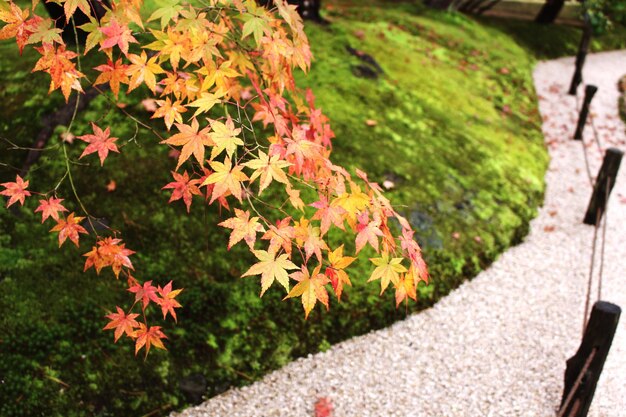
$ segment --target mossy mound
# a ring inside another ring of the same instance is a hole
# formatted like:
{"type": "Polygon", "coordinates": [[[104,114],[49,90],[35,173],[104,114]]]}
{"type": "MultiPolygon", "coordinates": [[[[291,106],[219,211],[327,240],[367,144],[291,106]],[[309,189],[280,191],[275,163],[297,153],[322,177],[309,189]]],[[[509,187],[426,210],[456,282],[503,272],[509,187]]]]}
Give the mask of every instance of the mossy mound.
{"type": "MultiPolygon", "coordinates": [[[[547,157],[542,141],[530,73],[535,57],[500,29],[457,14],[435,13],[414,5],[395,2],[329,2],[330,26],[309,25],[308,30],[316,60],[309,75],[299,77],[299,83],[312,87],[322,108],[331,117],[336,134],[334,158],[350,168],[364,168],[373,180],[393,185],[389,196],[415,225],[432,273],[432,285],[420,288],[420,302],[395,310],[392,293],[380,298],[374,286],[366,286],[367,263],[350,271],[356,288],[348,289],[341,304],[333,303],[330,313],[317,308],[305,323],[299,302],[283,302],[280,290],[270,291],[259,300],[257,279],[237,279],[252,261],[247,251],[237,247],[226,252],[227,231],[214,225],[228,214],[198,205],[188,217],[182,204],[167,205],[168,194],[161,190],[175,164],[152,134],[131,122],[101,97],[93,101],[73,124],[77,135],[87,131],[90,119],[111,125],[124,144],[121,154],[109,157],[103,168],[72,165],[76,187],[85,206],[115,229],[121,230],[129,248],[139,251],[133,261],[140,277],[162,285],[173,279],[183,290],[177,325],[166,323],[169,350],[152,352],[145,362],[134,357],[129,343],[112,344],[112,335],[103,331],[105,309],[128,303],[123,284],[108,274],[82,273],[81,250],[67,245],[60,251],[48,225],[40,226],[35,214],[36,198],[32,198],[18,215],[0,209],[0,376],[0,416],[70,415],[162,415],[187,404],[179,381],[194,372],[206,376],[208,396],[253,380],[299,356],[328,348],[333,343],[389,324],[418,309],[425,308],[492,261],[502,250],[521,239],[541,200],[547,157]],[[114,179],[117,189],[110,193],[105,186],[114,179]]],[[[59,95],[47,96],[47,79],[39,74],[29,75],[36,53],[19,58],[15,47],[3,42],[0,53],[0,136],[27,148],[41,127],[35,122],[63,103],[59,95]]],[[[59,129],[29,176],[33,189],[45,183],[52,188],[66,169],[59,155],[59,129]]],[[[0,182],[12,180],[27,154],[3,142],[0,182]]],[[[139,92],[126,99],[127,110],[147,120],[139,92]]],[[[68,147],[72,158],[78,158],[83,147],[76,142],[68,147]]],[[[68,198],[68,208],[76,209],[66,183],[59,192],[68,198]]]]}

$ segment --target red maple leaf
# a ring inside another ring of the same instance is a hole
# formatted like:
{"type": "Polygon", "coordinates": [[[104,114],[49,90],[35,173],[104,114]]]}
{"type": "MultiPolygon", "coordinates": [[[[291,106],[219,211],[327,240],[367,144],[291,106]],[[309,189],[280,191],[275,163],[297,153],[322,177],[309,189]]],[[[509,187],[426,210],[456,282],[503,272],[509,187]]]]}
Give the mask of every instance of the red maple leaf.
{"type": "Polygon", "coordinates": [[[105,37],[104,41],[102,42],[100,50],[107,48],[111,48],[116,45],[120,48],[124,55],[128,54],[129,43],[138,43],[136,39],[132,36],[132,32],[127,25],[120,25],[116,19],[111,19],[108,25],[100,27],[99,29],[105,37]]]}
{"type": "Polygon", "coordinates": [[[117,313],[111,313],[105,316],[111,320],[102,330],[114,329],[115,342],[125,333],[130,337],[134,337],[134,328],[139,327],[139,323],[134,319],[140,314],[126,314],[120,307],[116,306],[117,313]]]}
{"type": "Polygon", "coordinates": [[[85,217],[75,217],[73,212],[67,216],[67,219],[60,219],[57,221],[57,225],[52,228],[49,232],[59,232],[58,240],[61,247],[68,237],[78,248],[79,244],[79,233],[88,234],[85,228],[79,224],[85,217]]]}
{"type": "Polygon", "coordinates": [[[89,144],[81,154],[80,158],[93,153],[97,152],[101,162],[101,166],[102,166],[110,151],[120,153],[114,142],[119,139],[115,137],[110,137],[110,129],[108,126],[104,131],[94,123],[91,123],[94,134],[88,134],[77,137],[89,144]]]}
{"type": "Polygon", "coordinates": [[[35,210],[35,212],[42,212],[42,223],[50,217],[58,221],[59,217],[59,212],[67,212],[68,210],[61,204],[60,204],[63,199],[56,198],[51,196],[48,200],[39,200],[40,204],[35,210]]]}
{"type": "Polygon", "coordinates": [[[157,287],[152,286],[152,280],[145,282],[142,287],[139,283],[134,285],[127,290],[130,292],[135,293],[135,301],[142,300],[143,307],[141,308],[145,309],[151,300],[159,305],[159,299],[157,295],[157,287]]]}
{"type": "Polygon", "coordinates": [[[321,221],[320,229],[323,236],[329,229],[332,224],[345,231],[343,224],[345,214],[347,213],[345,209],[339,206],[334,207],[330,205],[326,196],[320,195],[320,200],[309,205],[318,209],[312,218],[313,219],[321,221]]]}
{"type": "Polygon", "coordinates": [[[175,180],[162,187],[162,189],[174,189],[170,198],[169,203],[178,200],[182,198],[187,208],[187,212],[189,213],[193,195],[202,195],[202,194],[197,185],[201,183],[199,179],[190,179],[186,169],[182,175],[175,172],[171,172],[175,180]]]}
{"type": "Polygon", "coordinates": [[[15,203],[19,201],[22,206],[23,206],[26,197],[31,195],[31,193],[25,189],[29,186],[29,180],[25,181],[17,174],[15,182],[9,182],[0,184],[6,189],[0,192],[0,195],[8,196],[9,198],[6,208],[15,203]]]}

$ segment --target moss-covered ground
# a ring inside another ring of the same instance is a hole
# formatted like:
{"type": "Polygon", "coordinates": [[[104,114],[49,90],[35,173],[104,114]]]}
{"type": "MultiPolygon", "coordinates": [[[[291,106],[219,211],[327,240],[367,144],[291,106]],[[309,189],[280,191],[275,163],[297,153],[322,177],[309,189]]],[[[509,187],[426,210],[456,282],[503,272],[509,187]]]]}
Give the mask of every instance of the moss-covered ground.
{"type": "MultiPolygon", "coordinates": [[[[102,97],[94,100],[75,122],[72,130],[80,135],[88,130],[88,120],[110,125],[124,144],[121,154],[110,156],[104,166],[71,164],[77,191],[88,210],[122,233],[130,248],[139,251],[133,261],[140,277],[162,285],[173,279],[183,290],[177,325],[166,324],[168,351],[153,351],[147,359],[135,358],[129,343],[112,344],[112,334],[102,331],[106,309],[129,302],[123,284],[108,274],[82,273],[82,251],[68,245],[59,251],[56,239],[32,212],[37,203],[35,197],[17,212],[0,209],[0,416],[99,416],[160,415],[188,404],[180,388],[180,379],[198,372],[206,377],[208,397],[235,385],[246,384],[297,357],[328,348],[332,343],[385,326],[431,304],[490,263],[500,252],[523,237],[541,199],[547,156],[543,147],[530,71],[536,58],[571,53],[579,37],[575,30],[550,27],[541,43],[526,35],[538,29],[528,23],[511,25],[429,10],[417,5],[397,2],[327,1],[330,26],[307,25],[316,60],[309,76],[298,76],[300,84],[312,87],[322,108],[331,117],[337,137],[334,150],[336,160],[350,168],[364,168],[375,181],[393,183],[390,197],[414,223],[432,272],[432,285],[420,288],[420,302],[395,310],[391,294],[379,298],[375,286],[365,286],[365,268],[352,269],[356,289],[348,289],[342,304],[334,303],[329,314],[318,308],[305,323],[299,302],[282,302],[280,291],[271,291],[259,300],[257,279],[237,279],[252,261],[243,249],[226,250],[227,231],[214,225],[228,214],[198,205],[188,216],[182,204],[167,205],[168,194],[161,190],[175,164],[154,136],[131,121],[102,97]],[[355,75],[372,72],[372,65],[347,51],[348,46],[371,56],[383,70],[375,80],[355,75]],[[105,188],[112,179],[118,185],[112,193],[105,188]]],[[[47,95],[47,77],[29,73],[37,54],[27,52],[20,58],[14,45],[0,42],[0,121],[1,151],[0,182],[12,180],[27,154],[13,146],[29,147],[40,128],[39,120],[63,104],[59,94],[47,95]]],[[[59,128],[28,178],[35,189],[52,188],[66,170],[61,154],[59,128]]],[[[146,120],[139,93],[125,99],[126,110],[146,120]]],[[[77,209],[66,181],[59,189],[71,209],[77,209]]],[[[83,148],[77,141],[67,147],[74,161],[83,148]]]]}

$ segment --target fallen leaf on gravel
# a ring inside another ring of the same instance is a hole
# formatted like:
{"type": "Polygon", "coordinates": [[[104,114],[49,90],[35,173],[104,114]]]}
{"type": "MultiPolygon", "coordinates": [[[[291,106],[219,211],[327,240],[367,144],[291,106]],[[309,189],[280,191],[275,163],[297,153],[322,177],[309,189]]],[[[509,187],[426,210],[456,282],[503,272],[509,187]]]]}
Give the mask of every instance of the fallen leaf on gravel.
{"type": "Polygon", "coordinates": [[[329,399],[325,397],[321,397],[316,401],[315,406],[315,417],[332,417],[333,406],[329,399]]]}
{"type": "Polygon", "coordinates": [[[548,232],[546,233],[552,232],[556,230],[556,226],[552,225],[546,225],[544,228],[544,232],[548,232]]]}
{"type": "Polygon", "coordinates": [[[558,210],[551,210],[547,213],[552,217],[556,216],[558,212],[556,211],[558,210]]]}

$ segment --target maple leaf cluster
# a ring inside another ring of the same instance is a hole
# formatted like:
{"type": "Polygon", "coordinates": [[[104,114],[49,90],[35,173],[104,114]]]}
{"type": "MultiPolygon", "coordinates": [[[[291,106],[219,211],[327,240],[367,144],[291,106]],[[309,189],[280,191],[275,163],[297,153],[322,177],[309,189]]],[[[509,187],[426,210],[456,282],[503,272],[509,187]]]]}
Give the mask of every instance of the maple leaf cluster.
{"type": "MultiPolygon", "coordinates": [[[[91,20],[78,28],[88,34],[83,54],[102,53],[107,62],[93,68],[98,74],[92,84],[109,86],[115,101],[124,87],[129,92],[142,88],[154,97],[151,119],[162,119],[168,131],[177,130],[159,141],[176,151],[177,159],[172,181],[162,187],[171,191],[170,203],[181,199],[189,213],[195,197],[229,211],[234,204],[232,215],[218,225],[231,230],[227,248],[243,242],[258,260],[241,277],[260,276],[261,296],[276,282],[285,290],[285,298],[300,298],[307,318],[318,301],[328,309],[331,289],[339,302],[346,286],[353,285],[347,270],[366,246],[378,255],[370,259],[373,267],[368,281],[380,281],[381,294],[393,283],[397,305],[408,298],[416,299],[418,282],[428,280],[428,272],[409,222],[396,211],[379,186],[358,169],[353,175],[330,160],[334,135],[327,118],[317,106],[312,92],[296,88],[293,70],[308,71],[312,57],[297,9],[282,0],[275,0],[272,10],[260,6],[253,0],[208,0],[201,8],[175,1],[155,11],[145,22],[140,16],[141,0],[113,0],[103,16],[93,16],[88,1],[54,0],[63,5],[68,23],[78,8],[91,20]],[[332,247],[328,237],[333,228],[350,237],[345,244],[332,247]],[[276,205],[262,199],[264,191],[283,204],[276,205]],[[346,256],[346,247],[354,249],[354,256],[346,256]],[[304,201],[303,195],[315,195],[311,201],[304,201]]],[[[85,271],[93,267],[98,274],[109,266],[117,279],[121,273],[128,278],[128,290],[136,295],[133,305],[127,310],[117,307],[105,329],[115,330],[115,342],[124,335],[134,340],[136,349],[164,348],[162,327],[148,325],[144,311],[152,304],[176,320],[177,296],[181,290],[172,290],[172,282],[160,288],[147,281],[142,284],[130,274],[134,269],[129,257],[134,253],[116,236],[97,236],[91,251],[85,253],[85,271]],[[141,306],[141,314],[131,311],[141,306]],[[142,314],[143,323],[136,320],[142,314]]],[[[77,67],[81,55],[68,50],[53,23],[9,1],[0,12],[0,39],[15,38],[20,51],[30,44],[42,55],[33,69],[51,75],[50,91],[60,88],[67,101],[73,90],[79,95],[90,81],[77,67]]],[[[43,222],[50,218],[58,222],[50,231],[58,233],[60,247],[68,238],[78,247],[80,234],[88,234],[84,218],[68,211],[56,196],[39,201],[43,222]]],[[[92,122],[91,131],[76,137],[88,144],[79,158],[97,154],[102,166],[111,153],[120,152],[110,127],[103,128],[92,122]]],[[[15,182],[1,184],[9,206],[30,196],[29,183],[18,176],[15,182]]]]}

